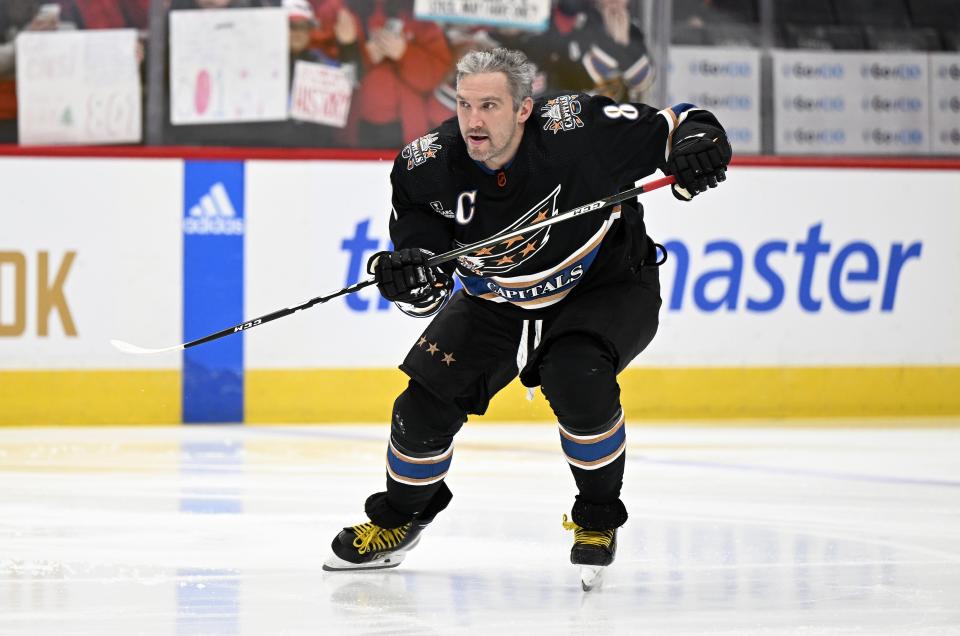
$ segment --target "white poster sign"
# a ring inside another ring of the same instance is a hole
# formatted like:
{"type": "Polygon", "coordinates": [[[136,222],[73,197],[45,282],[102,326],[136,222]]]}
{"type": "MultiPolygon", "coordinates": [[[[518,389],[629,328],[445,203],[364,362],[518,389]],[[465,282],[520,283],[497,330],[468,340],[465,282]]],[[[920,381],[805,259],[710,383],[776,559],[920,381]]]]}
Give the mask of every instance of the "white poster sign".
{"type": "Polygon", "coordinates": [[[16,40],[16,60],[19,142],[23,145],[126,143],[141,141],[141,86],[136,57],[136,30],[120,30],[57,32],[23,32],[16,40]]]}
{"type": "Polygon", "coordinates": [[[290,116],[294,119],[328,125],[343,128],[346,124],[350,108],[353,87],[351,79],[352,74],[342,67],[303,61],[297,61],[295,65],[290,107],[290,116]]]}
{"type": "Polygon", "coordinates": [[[879,53],[796,51],[774,51],[774,77],[775,151],[782,154],[842,154],[846,153],[887,155],[928,154],[930,149],[929,77],[925,53],[879,53]]]}
{"type": "Polygon", "coordinates": [[[960,155],[960,53],[936,53],[929,56],[930,63],[931,147],[933,153],[940,155],[960,155]]]}
{"type": "Polygon", "coordinates": [[[760,52],[752,49],[725,49],[713,47],[687,47],[675,46],[670,49],[668,105],[685,102],[707,109],[714,113],[724,127],[735,153],[760,153],[760,52]]]}
{"type": "Polygon", "coordinates": [[[550,12],[550,0],[415,0],[414,5],[415,16],[419,19],[448,23],[473,24],[538,31],[542,31],[546,29],[550,12]]]}
{"type": "Polygon", "coordinates": [[[263,8],[190,11],[174,11],[170,13],[170,109],[172,124],[199,124],[253,121],[284,120],[287,116],[289,59],[288,44],[288,18],[285,9],[263,8]]]}

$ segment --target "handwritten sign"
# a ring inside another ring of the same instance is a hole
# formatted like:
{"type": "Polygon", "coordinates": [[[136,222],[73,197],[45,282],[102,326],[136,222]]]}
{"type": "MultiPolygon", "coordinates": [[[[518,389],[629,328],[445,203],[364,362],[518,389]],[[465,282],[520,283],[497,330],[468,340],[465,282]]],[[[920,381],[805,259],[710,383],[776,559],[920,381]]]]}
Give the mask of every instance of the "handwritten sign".
{"type": "Polygon", "coordinates": [[[538,31],[546,30],[550,13],[550,0],[415,0],[414,5],[415,16],[419,19],[450,23],[473,24],[538,31]]]}
{"type": "Polygon", "coordinates": [[[52,32],[23,32],[16,39],[16,62],[19,142],[23,145],[126,143],[141,141],[142,133],[141,86],[136,57],[136,30],[119,30],[52,32]]]}
{"type": "Polygon", "coordinates": [[[350,107],[352,92],[351,75],[345,68],[299,60],[295,63],[293,86],[291,93],[290,110],[290,118],[343,128],[346,124],[350,107]]]}
{"type": "Polygon", "coordinates": [[[175,125],[277,120],[287,118],[288,64],[288,20],[286,10],[278,8],[256,9],[212,9],[200,11],[174,11],[170,13],[170,102],[171,122],[175,125]]]}

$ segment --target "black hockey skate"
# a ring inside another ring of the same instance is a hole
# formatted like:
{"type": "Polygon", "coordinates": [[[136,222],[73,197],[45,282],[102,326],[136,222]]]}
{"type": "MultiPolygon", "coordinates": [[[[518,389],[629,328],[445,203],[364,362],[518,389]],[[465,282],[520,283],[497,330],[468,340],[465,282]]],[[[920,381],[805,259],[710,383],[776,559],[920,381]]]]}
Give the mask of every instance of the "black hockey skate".
{"type": "Polygon", "coordinates": [[[417,545],[422,531],[429,523],[414,520],[398,528],[387,529],[370,522],[343,529],[334,539],[332,543],[333,553],[323,565],[323,570],[332,571],[367,569],[367,570],[392,568],[398,566],[404,559],[407,553],[417,545]]]}
{"type": "Polygon", "coordinates": [[[581,581],[583,590],[590,591],[601,584],[603,572],[614,560],[616,552],[616,541],[617,529],[589,530],[581,527],[563,515],[563,529],[574,531],[574,544],[571,550],[570,561],[575,565],[580,566],[581,581]]]}
{"type": "MultiPolygon", "coordinates": [[[[427,506],[425,510],[412,520],[398,527],[386,528],[372,521],[345,528],[334,538],[331,546],[333,553],[322,566],[325,571],[338,571],[388,569],[400,565],[407,553],[419,543],[421,533],[448,504],[453,497],[446,485],[442,484],[440,489],[427,506]]],[[[381,518],[376,511],[378,501],[381,506],[385,503],[386,493],[377,493],[369,498],[366,505],[367,515],[377,519],[381,518]]]]}

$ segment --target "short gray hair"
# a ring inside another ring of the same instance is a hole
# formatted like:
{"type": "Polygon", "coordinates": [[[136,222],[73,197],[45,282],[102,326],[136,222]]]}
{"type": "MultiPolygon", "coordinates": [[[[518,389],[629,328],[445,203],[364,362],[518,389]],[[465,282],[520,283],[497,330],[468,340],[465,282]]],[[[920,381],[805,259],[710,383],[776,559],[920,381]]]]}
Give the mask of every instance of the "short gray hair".
{"type": "Polygon", "coordinates": [[[465,54],[457,63],[457,87],[464,76],[475,74],[502,72],[506,77],[513,101],[514,111],[518,110],[525,99],[532,96],[532,86],[535,74],[535,67],[523,52],[504,48],[496,48],[488,51],[478,50],[473,50],[465,54]]]}

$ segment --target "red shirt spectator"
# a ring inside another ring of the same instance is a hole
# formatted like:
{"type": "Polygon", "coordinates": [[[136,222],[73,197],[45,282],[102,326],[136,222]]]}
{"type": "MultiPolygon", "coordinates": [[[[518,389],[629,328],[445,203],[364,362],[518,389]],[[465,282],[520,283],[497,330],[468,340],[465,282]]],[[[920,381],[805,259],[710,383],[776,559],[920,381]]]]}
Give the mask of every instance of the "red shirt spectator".
{"type": "Polygon", "coordinates": [[[63,19],[73,22],[81,29],[96,29],[133,28],[141,30],[148,30],[150,0],[59,0],[62,9],[63,19]]]}
{"type": "Polygon", "coordinates": [[[357,103],[352,107],[348,130],[352,144],[368,147],[398,148],[421,135],[430,128],[427,112],[427,103],[437,85],[442,81],[453,62],[449,47],[442,31],[436,23],[416,20],[413,16],[411,3],[396,0],[372,0],[372,2],[358,2],[354,5],[363,23],[365,40],[363,44],[365,71],[360,87],[357,103]]]}

